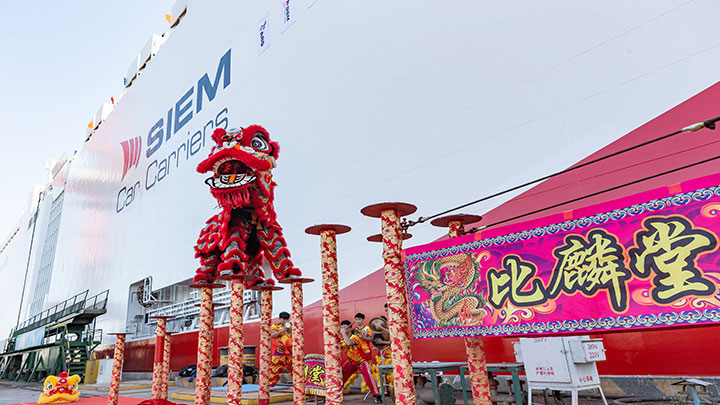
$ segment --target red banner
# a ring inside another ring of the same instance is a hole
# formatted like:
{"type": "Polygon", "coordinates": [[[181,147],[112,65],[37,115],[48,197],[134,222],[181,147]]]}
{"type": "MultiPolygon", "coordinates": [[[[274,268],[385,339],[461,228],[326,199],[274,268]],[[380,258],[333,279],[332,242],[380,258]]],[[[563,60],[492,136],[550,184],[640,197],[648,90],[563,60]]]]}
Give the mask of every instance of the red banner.
{"type": "Polygon", "coordinates": [[[689,325],[720,322],[720,255],[718,248],[720,225],[720,175],[714,175],[664,188],[549,217],[411,248],[405,251],[404,264],[412,315],[414,337],[467,337],[489,335],[522,335],[632,329],[689,325]]]}

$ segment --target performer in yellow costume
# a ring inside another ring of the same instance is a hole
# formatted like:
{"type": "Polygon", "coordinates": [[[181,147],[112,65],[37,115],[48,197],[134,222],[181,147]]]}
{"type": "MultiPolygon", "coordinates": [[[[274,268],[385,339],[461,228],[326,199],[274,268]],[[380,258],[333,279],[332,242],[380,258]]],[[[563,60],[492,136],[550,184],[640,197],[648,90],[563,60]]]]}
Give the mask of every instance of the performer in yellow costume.
{"type": "Polygon", "coordinates": [[[357,313],[354,318],[356,325],[355,330],[360,338],[366,342],[371,343],[373,339],[372,338],[373,332],[368,325],[365,325],[365,315],[362,313],[357,313]]]}
{"type": "MultiPolygon", "coordinates": [[[[356,327],[354,329],[356,335],[366,342],[372,343],[377,351],[377,355],[372,356],[369,362],[370,370],[376,384],[380,385],[379,373],[376,365],[387,365],[392,364],[391,353],[391,348],[389,344],[381,345],[375,344],[377,340],[389,342],[389,329],[378,326],[380,334],[381,332],[383,337],[378,337],[378,331],[373,331],[369,326],[365,324],[365,315],[358,312],[355,316],[356,327]]],[[[385,381],[386,387],[391,389],[393,382],[392,373],[385,375],[385,381]]],[[[353,383],[360,375],[357,371],[345,383],[346,388],[353,383]]],[[[361,385],[362,391],[365,392],[370,390],[364,380],[361,385]]],[[[387,304],[385,304],[384,310],[387,316],[387,304]]],[[[387,317],[383,316],[385,323],[387,325],[387,317]]]]}
{"type": "MultiPolygon", "coordinates": [[[[372,341],[373,332],[368,325],[365,325],[365,315],[362,313],[357,313],[354,318],[356,326],[352,329],[352,333],[362,340],[363,346],[369,348],[372,341]]],[[[357,370],[354,374],[345,379],[344,388],[349,389],[349,386],[361,375],[357,370]]],[[[371,373],[376,373],[373,362],[372,356],[369,360],[369,364],[371,369],[371,373]]],[[[361,386],[362,392],[366,392],[369,388],[364,381],[361,386]]],[[[376,377],[374,381],[378,381],[376,377]]]]}
{"type": "Polygon", "coordinates": [[[347,359],[343,365],[343,382],[346,383],[350,377],[359,372],[374,398],[376,403],[382,403],[376,380],[372,377],[370,368],[371,352],[370,346],[368,342],[363,340],[356,329],[352,329],[350,321],[345,320],[341,322],[340,332],[343,339],[341,343],[342,348],[346,355],[347,359]]]}
{"type": "Polygon", "coordinates": [[[269,385],[274,386],[278,380],[282,371],[290,372],[292,365],[292,344],[291,325],[289,321],[290,317],[289,313],[282,311],[279,315],[279,322],[271,325],[272,353],[270,366],[269,385]]]}

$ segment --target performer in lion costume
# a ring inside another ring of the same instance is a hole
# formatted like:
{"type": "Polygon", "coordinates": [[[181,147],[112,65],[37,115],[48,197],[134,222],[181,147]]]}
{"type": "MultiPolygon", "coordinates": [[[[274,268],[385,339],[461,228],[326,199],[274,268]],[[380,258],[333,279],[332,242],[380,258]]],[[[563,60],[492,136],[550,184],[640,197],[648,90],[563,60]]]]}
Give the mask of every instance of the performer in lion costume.
{"type": "Polygon", "coordinates": [[[301,272],[294,267],[273,206],[275,182],[272,177],[272,169],[276,167],[279,145],[270,139],[268,131],[259,125],[253,125],[246,128],[227,131],[219,127],[211,134],[215,145],[207,158],[198,165],[197,172],[213,174],[205,181],[222,211],[209,219],[200,234],[195,250],[201,264],[194,278],[195,283],[211,283],[220,275],[238,275],[251,276],[244,281],[246,289],[261,284],[274,285],[274,280],[264,274],[261,267],[264,256],[277,280],[302,276],[301,272]]]}

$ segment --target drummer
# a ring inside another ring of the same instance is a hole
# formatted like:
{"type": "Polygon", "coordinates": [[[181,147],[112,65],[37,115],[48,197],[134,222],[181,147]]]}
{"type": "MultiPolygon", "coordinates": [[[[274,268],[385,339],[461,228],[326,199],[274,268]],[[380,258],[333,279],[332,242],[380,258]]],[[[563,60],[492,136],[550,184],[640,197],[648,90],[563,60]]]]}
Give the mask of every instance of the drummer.
{"type": "Polygon", "coordinates": [[[357,371],[359,372],[375,399],[375,403],[382,403],[381,398],[376,380],[372,376],[370,365],[371,353],[369,343],[362,339],[358,331],[353,329],[349,320],[343,320],[340,325],[340,330],[342,338],[341,344],[342,348],[346,355],[347,359],[342,366],[343,384],[357,371]]]}
{"type": "MultiPolygon", "coordinates": [[[[392,354],[391,345],[388,344],[381,348],[377,347],[379,353],[375,358],[375,365],[392,365],[392,354]]],[[[385,326],[379,324],[376,325],[377,331],[381,336],[383,341],[390,341],[390,333],[387,327],[388,304],[384,303],[384,311],[387,316],[381,316],[385,321],[385,326]]],[[[385,383],[392,387],[393,383],[393,379],[392,375],[385,375],[385,383]]],[[[379,374],[376,368],[373,372],[376,379],[379,381],[379,374]]]]}
{"type": "MultiPolygon", "coordinates": [[[[381,325],[377,325],[378,332],[382,334],[384,339],[385,340],[389,340],[390,336],[390,333],[388,328],[381,325]]],[[[386,315],[385,316],[381,316],[385,321],[387,326],[388,317],[387,319],[388,313],[388,305],[386,302],[384,305],[384,311],[386,315]]],[[[390,351],[388,350],[385,352],[388,354],[384,354],[385,357],[389,357],[390,351]]]]}

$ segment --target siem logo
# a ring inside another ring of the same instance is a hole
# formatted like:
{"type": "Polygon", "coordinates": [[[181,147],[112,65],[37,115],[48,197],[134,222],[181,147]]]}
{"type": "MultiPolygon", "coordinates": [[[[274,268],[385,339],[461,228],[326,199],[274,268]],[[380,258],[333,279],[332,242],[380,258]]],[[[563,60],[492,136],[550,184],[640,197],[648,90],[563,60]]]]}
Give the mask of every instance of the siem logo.
{"type": "Polygon", "coordinates": [[[142,146],[142,138],[139,136],[134,138],[124,141],[120,143],[122,147],[124,159],[122,181],[131,167],[137,167],[139,163],[142,146]]]}

